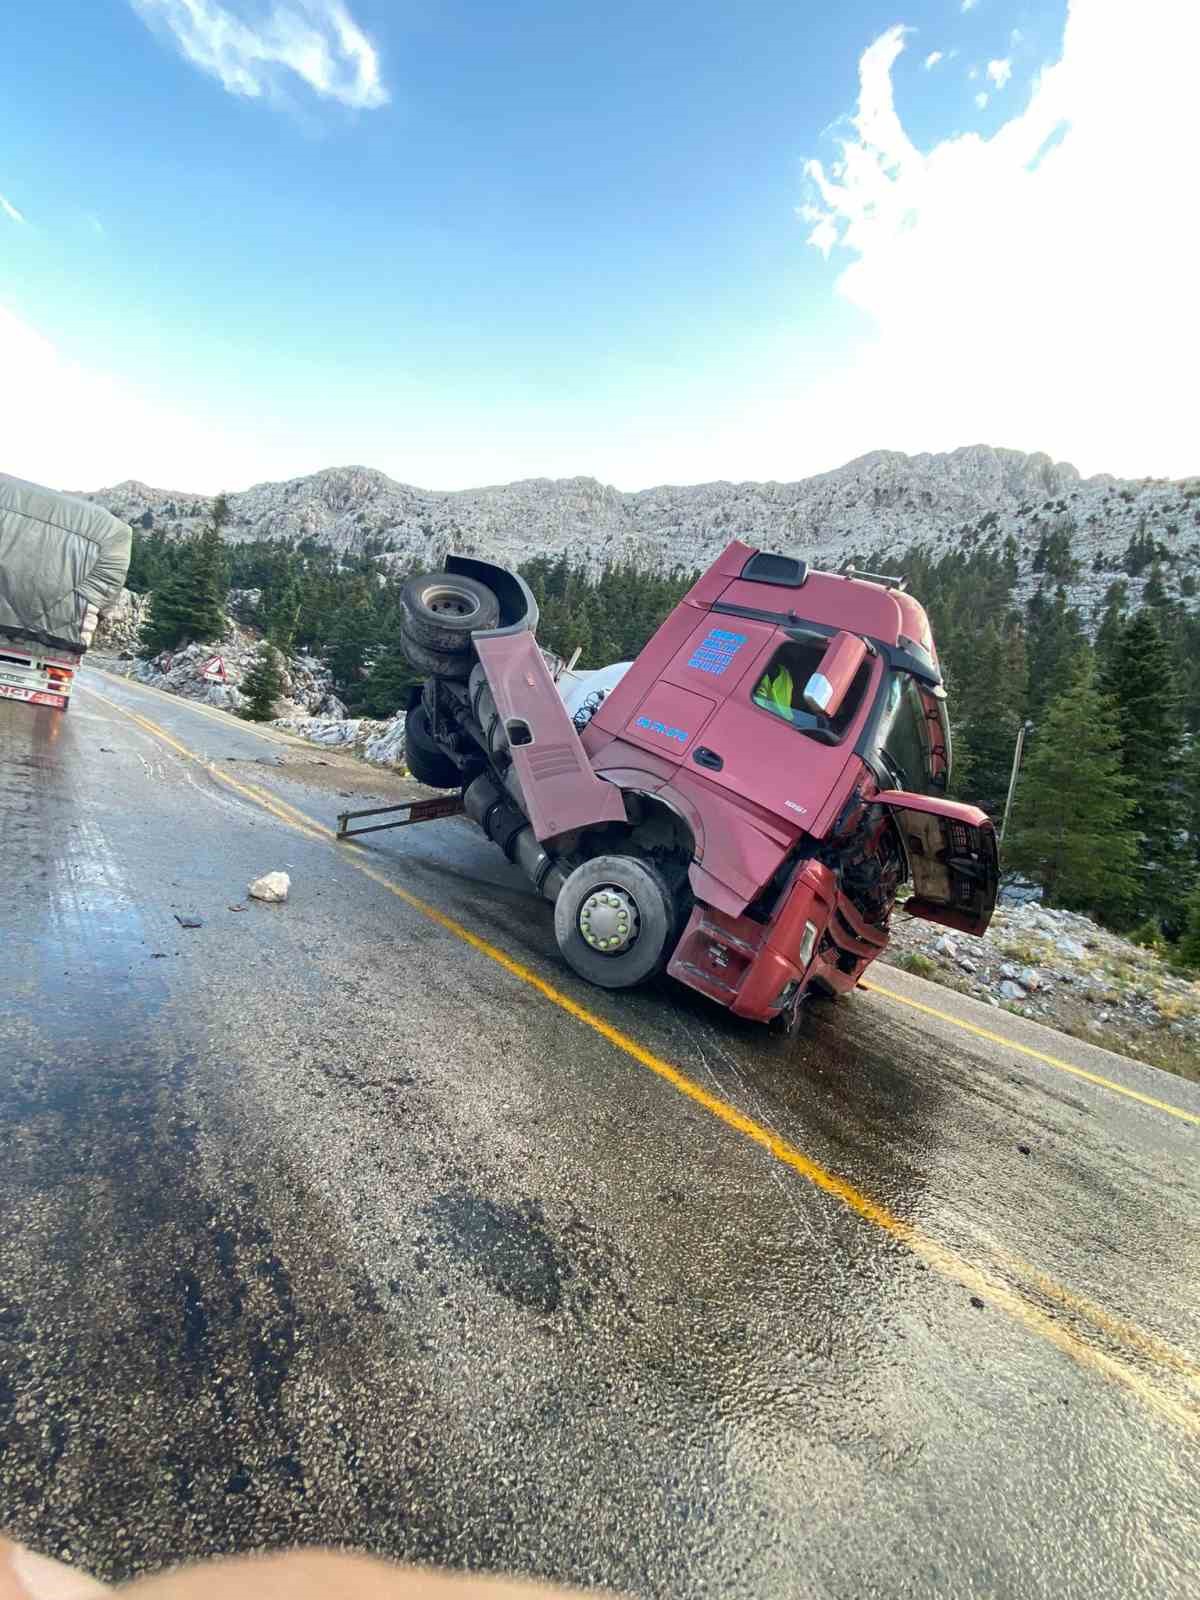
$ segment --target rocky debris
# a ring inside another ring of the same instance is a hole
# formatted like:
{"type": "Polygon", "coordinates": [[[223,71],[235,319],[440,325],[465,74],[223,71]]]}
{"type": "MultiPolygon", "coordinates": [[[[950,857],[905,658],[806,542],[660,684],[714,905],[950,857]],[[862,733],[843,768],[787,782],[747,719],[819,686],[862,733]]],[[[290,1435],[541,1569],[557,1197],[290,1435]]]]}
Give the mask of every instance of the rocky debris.
{"type": "MultiPolygon", "coordinates": [[[[150,686],[238,714],[246,703],[240,687],[256,658],[261,642],[259,635],[232,620],[220,641],[189,644],[175,651],[163,652],[149,661],[125,658],[108,663],[112,668],[150,686]],[[205,674],[214,657],[219,658],[224,677],[205,674]]],[[[308,654],[283,658],[281,698],[275,704],[280,717],[306,717],[317,712],[326,721],[335,722],[344,717],[346,708],[333,691],[332,674],[322,661],[308,654]]],[[[136,648],[136,629],[129,650],[136,648]]]]}
{"type": "Polygon", "coordinates": [[[302,717],[290,716],[275,719],[272,725],[312,743],[331,749],[360,750],[389,725],[385,722],[360,718],[336,719],[315,715],[302,717]]]}
{"type": "MultiPolygon", "coordinates": [[[[1069,521],[1081,573],[1069,586],[1070,601],[1089,612],[1115,574],[1130,539],[1143,525],[1171,551],[1187,559],[1200,527],[1198,481],[1117,480],[1105,474],[1082,480],[1075,468],[1045,456],[976,445],[937,455],[877,450],[829,472],[792,483],[721,482],[621,492],[590,478],[540,479],[454,492],[423,491],[361,466],[333,468],[282,483],[264,483],[228,496],[230,518],[223,535],[231,541],[311,538],[340,553],[362,554],[369,546],[383,549],[400,566],[437,565],[450,549],[513,565],[536,555],[561,553],[598,569],[608,560],[634,559],[655,568],[705,567],[734,536],[835,569],[863,550],[923,543],[940,553],[987,538],[1013,535],[1019,548],[1018,598],[1024,600],[1039,581],[1031,568],[1040,537],[1050,529],[1069,521]]],[[[181,537],[200,529],[211,516],[212,498],[163,490],[129,480],[86,495],[134,525],[181,537]]],[[[1148,572],[1128,580],[1132,605],[1137,606],[1148,572]]]]}
{"type": "Polygon", "coordinates": [[[331,721],[319,716],[302,718],[289,717],[276,720],[272,725],[325,748],[345,750],[358,755],[372,764],[404,769],[406,715],[402,712],[387,721],[362,718],[350,718],[340,721],[331,721]]]}
{"type": "Polygon", "coordinates": [[[288,873],[281,871],[272,871],[257,879],[248,886],[247,893],[251,898],[270,903],[279,903],[287,900],[290,889],[290,878],[288,873]]]}
{"type": "Polygon", "coordinates": [[[894,915],[887,959],[998,1007],[1004,1005],[1066,1031],[1103,1036],[1104,1043],[1131,1055],[1165,1035],[1195,1050],[1196,1076],[1200,1079],[1200,985],[1173,971],[1158,954],[1121,938],[1083,915],[1025,902],[1000,904],[985,938],[950,937],[935,925],[906,915],[900,906],[894,915]]]}
{"type": "Polygon", "coordinates": [[[92,644],[92,649],[100,653],[107,652],[132,654],[136,649],[141,628],[149,613],[150,596],[123,588],[113,605],[101,613],[92,644]]]}
{"type": "Polygon", "coordinates": [[[244,589],[231,589],[227,592],[225,607],[228,614],[236,620],[246,624],[252,624],[257,621],[262,595],[262,590],[254,587],[244,589]]]}
{"type": "Polygon", "coordinates": [[[378,765],[405,766],[405,736],[406,716],[401,712],[385,724],[381,732],[368,741],[363,750],[364,759],[378,765]]]}

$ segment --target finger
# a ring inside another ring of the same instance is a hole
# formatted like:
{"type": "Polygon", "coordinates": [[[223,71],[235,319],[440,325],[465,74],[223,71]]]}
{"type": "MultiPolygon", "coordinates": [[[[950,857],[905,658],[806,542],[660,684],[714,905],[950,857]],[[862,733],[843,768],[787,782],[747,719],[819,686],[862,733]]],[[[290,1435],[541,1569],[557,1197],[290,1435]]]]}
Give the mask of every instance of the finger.
{"type": "Polygon", "coordinates": [[[570,1600],[574,1592],[510,1580],[438,1573],[424,1569],[397,1566],[365,1557],[318,1550],[308,1550],[273,1556],[259,1556],[205,1563],[154,1576],[119,1591],[130,1600],[570,1600]]]}
{"type": "Polygon", "coordinates": [[[70,1565],[38,1554],[0,1536],[0,1600],[83,1600],[111,1593],[106,1587],[70,1565]]]}

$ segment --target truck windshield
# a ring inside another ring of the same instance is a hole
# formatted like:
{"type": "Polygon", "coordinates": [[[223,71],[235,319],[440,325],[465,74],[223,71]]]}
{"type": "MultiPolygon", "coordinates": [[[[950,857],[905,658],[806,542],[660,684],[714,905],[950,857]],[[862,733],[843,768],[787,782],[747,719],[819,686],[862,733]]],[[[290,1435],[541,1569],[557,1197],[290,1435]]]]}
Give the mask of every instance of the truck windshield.
{"type": "Polygon", "coordinates": [[[851,725],[863,700],[870,677],[870,662],[864,660],[835,718],[829,719],[815,715],[803,706],[803,692],[808,679],[820,667],[828,641],[823,638],[785,643],[776,651],[767,668],[754,685],[752,696],[754,704],[783,718],[800,730],[840,740],[851,725]]]}
{"type": "Polygon", "coordinates": [[[880,757],[894,786],[921,793],[942,792],[948,786],[950,765],[950,735],[943,701],[922,688],[910,673],[892,672],[888,686],[886,701],[879,721],[876,743],[880,757]]]}

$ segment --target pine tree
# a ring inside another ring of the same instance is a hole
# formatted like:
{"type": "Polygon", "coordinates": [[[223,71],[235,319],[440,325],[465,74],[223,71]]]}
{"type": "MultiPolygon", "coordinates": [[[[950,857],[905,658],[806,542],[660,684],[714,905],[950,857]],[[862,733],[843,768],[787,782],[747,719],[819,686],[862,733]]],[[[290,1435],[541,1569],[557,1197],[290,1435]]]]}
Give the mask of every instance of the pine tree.
{"type": "Polygon", "coordinates": [[[1128,619],[1129,597],[1129,586],[1123,578],[1109,584],[1098,611],[1097,626],[1094,642],[1098,667],[1102,675],[1106,673],[1122,632],[1128,619]]]}
{"type": "Polygon", "coordinates": [[[1088,653],[1089,648],[1077,611],[1068,604],[1065,588],[1060,583],[1051,600],[1040,587],[1028,605],[1029,713],[1036,721],[1046,705],[1063,691],[1072,680],[1080,657],[1088,653]]]}
{"type": "Polygon", "coordinates": [[[998,820],[1003,811],[1016,739],[1024,715],[1027,681],[1023,636],[1017,630],[1005,635],[994,621],[988,623],[977,638],[975,649],[963,659],[957,676],[951,681],[950,705],[957,724],[954,763],[955,792],[972,801],[998,820]]]}
{"type": "Polygon", "coordinates": [[[1084,658],[1072,683],[1049,705],[1038,725],[1031,752],[1015,796],[1012,830],[1006,843],[1004,867],[1023,873],[1042,886],[1047,903],[1090,911],[1108,920],[1122,918],[1137,898],[1137,841],[1131,825],[1132,806],[1120,766],[1120,747],[1115,706],[1097,687],[1090,659],[1084,658]]]}
{"type": "Polygon", "coordinates": [[[384,719],[392,717],[405,703],[408,689],[416,682],[420,681],[420,675],[413,672],[399,646],[393,646],[383,653],[372,666],[359,703],[362,710],[369,717],[384,719]]]}
{"type": "Polygon", "coordinates": [[[1190,895],[1183,908],[1183,930],[1180,938],[1172,953],[1172,963],[1184,970],[1200,974],[1200,888],[1190,895]]]}
{"type": "MultiPolygon", "coordinates": [[[[220,524],[215,518],[206,529],[187,543],[172,574],[160,588],[154,591],[149,617],[142,629],[139,652],[146,659],[186,643],[220,638],[226,630],[227,620],[222,609],[228,586],[224,549],[220,535],[220,524]]],[[[218,497],[217,508],[223,507],[223,497],[218,497]]]]}
{"type": "Polygon", "coordinates": [[[299,582],[293,577],[272,604],[267,614],[266,630],[268,638],[285,654],[291,651],[295,638],[301,610],[302,594],[299,582]]]}
{"type": "Polygon", "coordinates": [[[1168,923],[1178,918],[1178,906],[1191,874],[1184,843],[1188,822],[1184,784],[1184,740],[1172,654],[1153,615],[1143,607],[1123,630],[1111,655],[1102,685],[1116,704],[1122,769],[1134,807],[1132,824],[1141,841],[1137,910],[1140,917],[1152,917],[1168,923]]]}
{"type": "Polygon", "coordinates": [[[1188,838],[1188,848],[1192,872],[1200,878],[1200,737],[1193,736],[1182,762],[1182,787],[1185,821],[1188,838]]]}
{"type": "Polygon", "coordinates": [[[253,665],[243,681],[242,692],[246,702],[240,714],[247,720],[262,722],[273,720],[275,713],[275,703],[282,691],[282,674],[279,653],[273,644],[265,639],[259,649],[253,665]]]}

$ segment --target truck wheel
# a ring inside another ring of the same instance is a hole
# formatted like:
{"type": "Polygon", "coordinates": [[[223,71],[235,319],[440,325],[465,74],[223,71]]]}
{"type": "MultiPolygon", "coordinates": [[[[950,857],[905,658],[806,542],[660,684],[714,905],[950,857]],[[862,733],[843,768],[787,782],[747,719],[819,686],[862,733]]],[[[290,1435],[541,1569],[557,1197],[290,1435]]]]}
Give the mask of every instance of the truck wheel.
{"type": "Polygon", "coordinates": [[[568,875],[555,903],[555,929],[558,946],[568,964],[582,977],[597,986],[612,989],[632,987],[652,977],[665,966],[673,946],[675,927],[674,905],[666,884],[650,863],[625,855],[602,855],[584,863],[568,875]]]}
{"type": "Polygon", "coordinates": [[[402,635],[417,645],[444,654],[464,653],[469,650],[471,633],[493,628],[499,623],[500,607],[496,595],[484,585],[472,579],[444,572],[414,576],[401,587],[400,598],[402,635]]]}
{"type": "Polygon", "coordinates": [[[469,652],[450,654],[431,649],[416,642],[402,630],[400,640],[405,657],[414,670],[428,677],[439,677],[458,682],[466,682],[471,669],[472,659],[469,652]]]}
{"type": "Polygon", "coordinates": [[[409,772],[417,781],[430,787],[446,789],[459,787],[461,774],[453,761],[434,741],[429,730],[427,714],[423,706],[419,706],[407,715],[405,727],[405,759],[409,772]]]}

